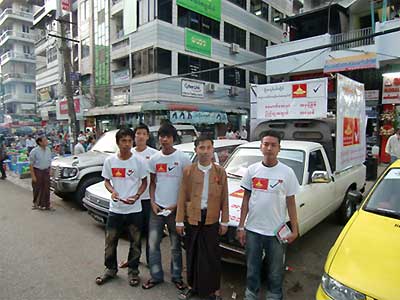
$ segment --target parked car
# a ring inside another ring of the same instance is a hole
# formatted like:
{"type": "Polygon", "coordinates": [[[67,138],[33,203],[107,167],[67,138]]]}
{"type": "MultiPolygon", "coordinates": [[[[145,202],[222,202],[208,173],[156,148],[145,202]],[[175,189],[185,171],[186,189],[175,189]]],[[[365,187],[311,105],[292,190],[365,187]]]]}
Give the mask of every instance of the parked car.
{"type": "MultiPolygon", "coordinates": [[[[299,235],[303,235],[332,213],[336,211],[340,221],[345,222],[351,217],[361,196],[360,191],[364,190],[365,180],[365,166],[361,164],[353,166],[341,172],[333,172],[325,149],[321,144],[313,142],[282,140],[281,149],[278,155],[278,160],[292,168],[300,185],[300,190],[296,197],[296,204],[299,226],[299,235]]],[[[228,234],[222,237],[220,245],[223,251],[225,260],[236,262],[243,262],[244,256],[244,249],[236,239],[236,229],[240,221],[240,212],[244,191],[240,184],[243,176],[249,165],[262,161],[263,156],[260,150],[260,140],[239,146],[224,166],[228,175],[229,203],[229,212],[230,218],[228,234]]]]}
{"type": "Polygon", "coordinates": [[[345,299],[374,299],[385,300],[398,299],[400,294],[400,262],[399,258],[400,246],[400,159],[391,165],[380,177],[374,185],[360,207],[343,229],[327,257],[321,282],[316,295],[316,300],[345,299]]]}
{"type": "MultiPolygon", "coordinates": [[[[111,195],[106,189],[103,182],[99,182],[94,184],[86,189],[85,197],[83,200],[83,205],[87,208],[88,212],[95,220],[105,224],[108,214],[109,207],[109,203],[111,200],[111,195]]],[[[220,164],[223,165],[228,158],[231,153],[240,145],[247,143],[247,141],[239,140],[214,140],[215,157],[215,161],[220,164]]],[[[194,148],[194,143],[193,142],[189,143],[181,144],[174,147],[180,150],[187,154],[190,158],[192,162],[197,161],[197,157],[194,148]]]]}
{"type": "MultiPolygon", "coordinates": [[[[56,195],[62,198],[74,198],[82,207],[85,193],[87,187],[103,180],[101,174],[103,163],[107,156],[116,152],[118,148],[115,141],[115,137],[117,130],[113,130],[106,133],[100,137],[94,146],[90,151],[79,155],[61,158],[54,160],[51,165],[51,187],[56,195]]],[[[178,132],[178,137],[177,144],[184,140],[188,140],[192,141],[197,137],[198,133],[194,126],[190,125],[174,125],[178,132]]],[[[157,137],[159,126],[153,126],[149,128],[150,130],[150,135],[152,138],[157,137]]],[[[156,147],[158,143],[154,142],[156,147]]]]}

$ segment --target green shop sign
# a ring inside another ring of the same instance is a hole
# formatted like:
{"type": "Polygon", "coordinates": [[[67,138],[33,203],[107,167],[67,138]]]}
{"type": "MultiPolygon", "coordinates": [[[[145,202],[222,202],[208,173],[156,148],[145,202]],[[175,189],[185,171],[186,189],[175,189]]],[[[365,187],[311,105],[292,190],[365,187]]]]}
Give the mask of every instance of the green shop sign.
{"type": "Polygon", "coordinates": [[[208,17],[217,21],[221,21],[221,0],[177,0],[177,5],[181,6],[198,13],[208,17]]]}
{"type": "Polygon", "coordinates": [[[211,45],[212,41],[211,37],[186,28],[185,29],[185,49],[188,51],[200,54],[211,57],[211,45]]]}

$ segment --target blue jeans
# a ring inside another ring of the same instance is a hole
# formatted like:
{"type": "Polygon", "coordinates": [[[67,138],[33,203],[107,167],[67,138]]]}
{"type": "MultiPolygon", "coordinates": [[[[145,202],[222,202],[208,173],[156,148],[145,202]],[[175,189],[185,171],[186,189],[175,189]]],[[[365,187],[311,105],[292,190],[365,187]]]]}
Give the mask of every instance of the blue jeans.
{"type": "Polygon", "coordinates": [[[166,224],[168,228],[171,246],[171,271],[172,281],[182,281],[182,250],[179,236],[177,236],[175,219],[176,215],[175,212],[170,214],[168,217],[155,215],[153,211],[151,211],[149,226],[149,259],[150,273],[153,280],[159,282],[164,280],[164,274],[162,266],[160,245],[162,240],[164,227],[166,224]]]}
{"type": "Polygon", "coordinates": [[[275,236],[266,236],[246,230],[246,248],[247,270],[247,281],[245,295],[245,300],[257,300],[261,283],[261,273],[263,261],[263,253],[265,250],[265,259],[267,266],[267,275],[266,298],[268,300],[283,300],[283,292],[282,288],[284,275],[284,265],[286,245],[280,243],[275,236]]]}

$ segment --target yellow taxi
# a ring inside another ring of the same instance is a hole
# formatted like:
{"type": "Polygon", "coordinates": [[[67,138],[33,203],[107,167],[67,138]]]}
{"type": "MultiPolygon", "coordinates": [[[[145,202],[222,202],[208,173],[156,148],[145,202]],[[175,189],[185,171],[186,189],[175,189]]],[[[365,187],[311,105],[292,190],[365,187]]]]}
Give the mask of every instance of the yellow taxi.
{"type": "Polygon", "coordinates": [[[393,300],[400,299],[400,160],[397,160],[381,175],[363,202],[359,210],[355,212],[342,231],[329,253],[324,269],[324,273],[316,295],[316,300],[393,300]]]}

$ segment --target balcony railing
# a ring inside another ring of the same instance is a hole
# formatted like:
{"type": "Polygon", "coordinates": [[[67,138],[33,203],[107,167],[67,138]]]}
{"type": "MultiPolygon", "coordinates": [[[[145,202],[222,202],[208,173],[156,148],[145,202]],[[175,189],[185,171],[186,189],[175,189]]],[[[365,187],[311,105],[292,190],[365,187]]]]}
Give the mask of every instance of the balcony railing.
{"type": "Polygon", "coordinates": [[[35,55],[33,54],[20,52],[10,51],[6,52],[8,53],[3,54],[0,58],[1,62],[9,58],[12,59],[22,59],[31,60],[35,60],[35,55]]]}
{"type": "Polygon", "coordinates": [[[3,98],[5,102],[10,100],[14,99],[22,101],[31,101],[35,100],[35,96],[34,94],[30,95],[26,95],[22,96],[13,94],[5,94],[3,97],[3,98]]]}
{"type": "Polygon", "coordinates": [[[3,81],[10,80],[8,79],[25,80],[35,80],[35,75],[31,74],[17,73],[7,73],[3,75],[3,81]]]}
{"type": "Polygon", "coordinates": [[[5,32],[0,36],[0,43],[1,43],[5,40],[10,37],[15,37],[22,38],[34,41],[36,39],[36,35],[32,33],[21,32],[11,31],[13,30],[9,30],[5,32]]]}
{"type": "Polygon", "coordinates": [[[4,21],[3,20],[3,18],[5,18],[9,15],[13,15],[18,16],[32,20],[33,20],[33,13],[28,12],[20,11],[10,8],[6,9],[0,14],[0,22],[4,21]]]}
{"type": "Polygon", "coordinates": [[[112,51],[115,51],[129,46],[129,39],[127,38],[125,39],[124,39],[120,41],[116,42],[112,44],[112,51]]]}
{"type": "MultiPolygon", "coordinates": [[[[358,38],[365,37],[373,33],[371,27],[367,28],[365,28],[344,33],[333,35],[331,37],[331,41],[332,43],[336,43],[353,39],[358,38]]],[[[370,37],[371,38],[366,38],[358,41],[340,45],[332,47],[332,51],[338,50],[342,50],[346,49],[359,47],[374,44],[374,38],[370,37]]]]}

